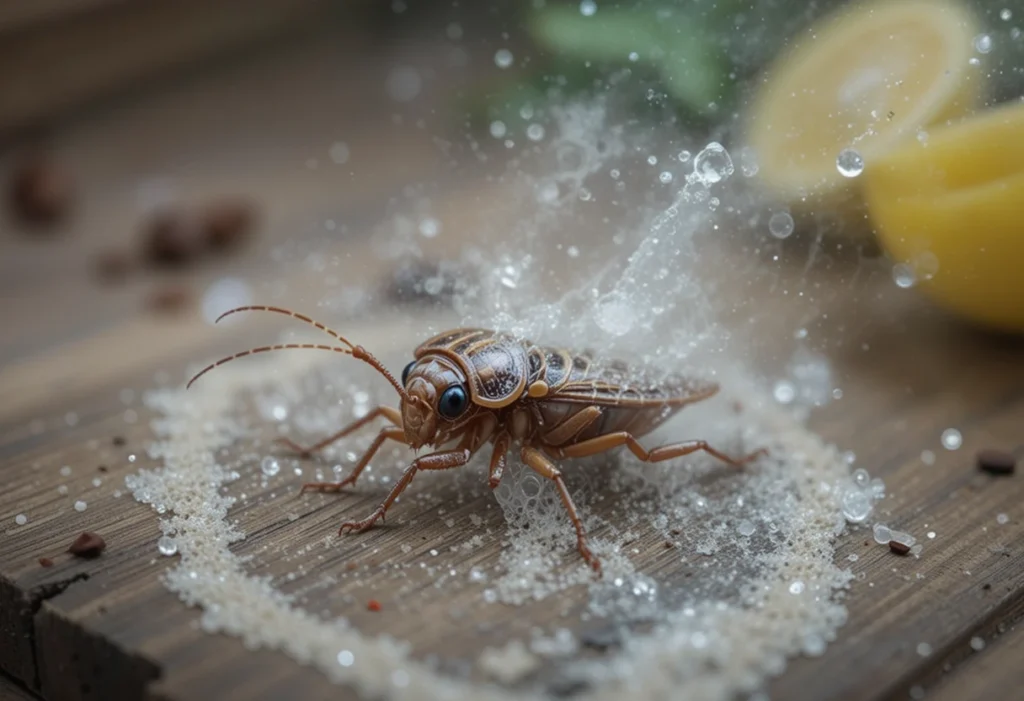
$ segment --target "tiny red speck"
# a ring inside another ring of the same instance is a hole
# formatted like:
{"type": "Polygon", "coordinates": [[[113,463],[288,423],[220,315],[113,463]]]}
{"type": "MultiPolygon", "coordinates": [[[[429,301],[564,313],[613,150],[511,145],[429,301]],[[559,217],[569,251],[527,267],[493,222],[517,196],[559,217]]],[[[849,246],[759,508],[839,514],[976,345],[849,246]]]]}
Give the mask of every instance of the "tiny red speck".
{"type": "Polygon", "coordinates": [[[374,599],[368,601],[367,607],[370,611],[377,612],[381,610],[381,606],[380,602],[374,599]]]}

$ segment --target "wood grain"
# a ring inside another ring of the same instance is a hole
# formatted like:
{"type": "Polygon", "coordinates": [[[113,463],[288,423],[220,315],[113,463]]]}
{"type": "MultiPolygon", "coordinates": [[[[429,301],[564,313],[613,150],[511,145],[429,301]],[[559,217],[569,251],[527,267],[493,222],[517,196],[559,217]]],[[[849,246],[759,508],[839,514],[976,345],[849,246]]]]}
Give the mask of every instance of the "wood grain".
{"type": "MultiPolygon", "coordinates": [[[[151,277],[115,290],[102,289],[81,269],[89,251],[127,238],[139,213],[124,197],[124,183],[159,172],[172,172],[186,198],[233,187],[259,197],[269,217],[258,244],[242,256],[182,276],[197,289],[226,274],[270,273],[273,246],[307,237],[325,254],[338,256],[355,285],[378,285],[388,272],[370,251],[369,235],[407,181],[428,176],[444,161],[428,138],[393,128],[385,117],[394,107],[378,96],[343,130],[346,141],[366,146],[377,162],[357,178],[304,169],[301,162],[342,138],[332,116],[343,112],[329,87],[337,80],[334,45],[317,44],[289,57],[166,94],[71,128],[62,141],[70,162],[93,175],[87,206],[66,241],[43,249],[36,242],[11,241],[18,258],[0,261],[0,285],[6,285],[0,308],[12,333],[0,340],[0,475],[0,670],[48,699],[339,699],[352,695],[277,653],[248,651],[235,639],[201,632],[196,614],[174,598],[158,579],[169,562],[154,549],[159,530],[152,512],[126,495],[124,476],[156,464],[145,454],[151,414],[135,399],[126,405],[121,393],[181,378],[188,364],[265,337],[281,325],[257,320],[230,333],[211,328],[194,308],[178,319],[155,318],[139,304],[151,277]],[[267,93],[295,105],[320,98],[323,109],[296,126],[293,112],[263,107],[243,127],[216,117],[217,108],[265,104],[267,93]],[[73,558],[65,552],[70,541],[86,528],[103,534],[109,547],[96,561],[73,558]],[[347,235],[325,242],[319,222],[345,216],[347,235]],[[275,133],[276,153],[258,149],[263,133],[275,133]],[[155,121],[150,116],[169,110],[182,119],[155,121]],[[20,512],[29,517],[27,526],[12,525],[20,512]],[[149,144],[140,154],[127,145],[149,144]]],[[[887,279],[861,287],[866,304],[850,304],[836,270],[811,274],[810,283],[836,292],[820,310],[823,337],[858,328],[856,339],[832,355],[843,398],[816,413],[811,425],[830,441],[857,450],[856,463],[885,479],[889,494],[877,517],[916,536],[925,546],[920,558],[894,556],[862,530],[844,537],[836,558],[859,575],[847,596],[850,620],[822,657],[795,660],[770,689],[772,698],[802,700],[905,699],[915,686],[939,698],[996,698],[1019,681],[1020,631],[1014,625],[1024,611],[1024,487],[1019,476],[999,478],[977,473],[972,456],[981,447],[1000,447],[1024,458],[1024,367],[1020,342],[983,335],[932,312],[914,295],[895,296],[887,279]],[[963,432],[962,448],[942,450],[938,437],[950,426],[963,432]],[[990,642],[980,653],[969,647],[974,635],[990,642]],[[923,451],[935,452],[934,464],[922,461],[923,451]]],[[[250,480],[231,488],[248,491],[236,515],[250,534],[236,552],[256,555],[252,566],[287,586],[310,585],[300,595],[310,611],[344,611],[355,626],[409,640],[418,656],[432,653],[444,641],[443,663],[454,673],[483,646],[499,644],[567,611],[566,623],[584,632],[577,615],[584,598],[574,591],[521,607],[477,609],[479,597],[435,586],[423,573],[395,578],[391,565],[426,561],[435,549],[459,572],[496,564],[506,524],[478,473],[468,472],[423,482],[390,527],[297,554],[296,543],[320,543],[349,514],[361,515],[379,502],[382,485],[367,484],[347,495],[298,497],[299,476],[263,487],[250,480]],[[484,535],[484,545],[472,551],[459,548],[471,531],[484,535]],[[380,613],[365,610],[369,597],[382,601],[380,613]],[[308,573],[291,585],[283,577],[294,570],[308,573]]],[[[466,224],[444,229],[453,247],[472,238],[473,226],[502,188],[478,176],[450,182],[433,197],[439,211],[458,213],[466,224]]],[[[425,312],[402,308],[375,321],[352,321],[347,331],[398,356],[419,336],[409,319],[424,322],[425,312]]],[[[673,582],[688,576],[651,533],[638,540],[637,567],[673,582]]],[[[765,328],[792,328],[793,305],[745,287],[738,295],[760,301],[765,328]]],[[[299,266],[284,279],[296,300],[318,300],[321,287],[299,266]]],[[[349,67],[349,86],[380,86],[387,68],[349,67]]],[[[616,519],[616,505],[607,500],[596,511],[616,519]]]]}

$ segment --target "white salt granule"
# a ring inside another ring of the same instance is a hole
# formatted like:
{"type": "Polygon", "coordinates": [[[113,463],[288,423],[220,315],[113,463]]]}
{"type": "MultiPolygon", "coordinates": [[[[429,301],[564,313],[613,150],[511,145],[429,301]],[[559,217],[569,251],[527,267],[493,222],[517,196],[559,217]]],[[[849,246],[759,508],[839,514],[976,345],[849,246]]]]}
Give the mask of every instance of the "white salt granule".
{"type": "Polygon", "coordinates": [[[539,661],[527,648],[522,641],[514,640],[502,648],[487,648],[478,658],[478,663],[481,669],[491,677],[505,684],[510,684],[522,678],[539,667],[539,661]]]}
{"type": "MultiPolygon", "coordinates": [[[[735,452],[765,444],[771,456],[737,475],[701,455],[680,464],[642,465],[627,455],[613,461],[614,482],[599,487],[621,503],[622,522],[604,523],[585,508],[600,491],[573,489],[590,533],[606,525],[614,532],[590,539],[605,568],[605,581],[595,582],[575,550],[575,539],[557,497],[546,481],[533,481],[530,473],[512,464],[497,494],[508,524],[492,587],[479,594],[486,601],[513,604],[542,598],[581,583],[588,587],[592,614],[656,615],[664,623],[648,635],[635,635],[610,664],[567,658],[565,671],[594,683],[581,699],[620,699],[626,684],[638,696],[680,692],[701,699],[725,699],[739,691],[753,691],[770,669],[781,671],[789,655],[821,653],[847,615],[834,594],[846,586],[850,575],[832,564],[832,544],[840,529],[842,490],[853,485],[848,466],[835,449],[825,446],[766,399],[744,395],[745,405],[761,407],[743,416],[744,441],[719,434],[723,448],[735,452]],[[635,569],[615,535],[643,505],[666,518],[657,525],[680,531],[681,555],[691,558],[697,539],[714,541],[724,556],[710,556],[681,608],[662,597],[663,585],[635,569]],[[742,514],[773,526],[742,537],[734,523],[742,514]],[[708,665],[728,650],[730,663],[713,674],[708,665]],[[767,550],[747,551],[752,540],[764,537],[767,550]],[[717,475],[719,490],[704,483],[702,476],[717,475]],[[791,594],[797,582],[813,596],[791,594]],[[516,528],[519,518],[533,524],[527,532],[516,528]],[[640,495],[641,483],[656,493],[640,495]]],[[[161,415],[161,439],[152,447],[165,466],[131,476],[127,481],[136,498],[163,512],[163,531],[173,534],[180,558],[164,579],[186,604],[202,607],[201,628],[239,636],[248,648],[275,648],[368,695],[399,699],[524,699],[536,696],[446,677],[409,656],[409,646],[396,640],[372,638],[338,621],[323,620],[304,611],[266,579],[245,573],[245,562],[227,548],[244,536],[227,517],[234,500],[221,489],[240,474],[216,462],[223,449],[253,434],[237,416],[241,393],[259,376],[312,389],[324,381],[297,355],[290,358],[277,356],[272,374],[246,366],[221,368],[217,381],[195,386],[189,391],[163,390],[147,394],[146,403],[161,415]],[[395,669],[408,674],[404,687],[391,683],[395,669]]],[[[476,662],[500,679],[520,678],[538,662],[525,647],[491,651],[476,662]]],[[[710,408],[707,414],[689,416],[701,432],[726,425],[727,410],[710,408]]],[[[478,586],[485,580],[471,572],[449,581],[478,586]]],[[[346,418],[337,411],[322,420],[336,426],[346,418]]],[[[728,386],[747,388],[741,377],[728,377],[728,386]]],[[[482,538],[477,533],[464,542],[478,548],[482,538]]],[[[246,469],[261,472],[258,460],[246,469]]]]}

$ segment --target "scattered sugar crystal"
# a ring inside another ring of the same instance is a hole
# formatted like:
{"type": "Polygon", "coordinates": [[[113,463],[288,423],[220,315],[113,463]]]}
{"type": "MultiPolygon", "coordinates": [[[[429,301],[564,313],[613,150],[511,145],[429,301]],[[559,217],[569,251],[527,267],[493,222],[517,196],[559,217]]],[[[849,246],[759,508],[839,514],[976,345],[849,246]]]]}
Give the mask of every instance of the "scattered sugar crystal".
{"type": "Polygon", "coordinates": [[[912,548],[916,543],[916,539],[911,534],[899,531],[892,530],[890,536],[891,540],[905,545],[912,548]]]}
{"type": "Polygon", "coordinates": [[[885,525],[877,522],[873,527],[873,534],[875,542],[881,544],[888,544],[892,539],[892,531],[885,525]]]}
{"type": "Polygon", "coordinates": [[[269,477],[277,475],[280,471],[280,463],[274,456],[265,456],[261,461],[260,467],[263,474],[269,477]]]}
{"type": "Polygon", "coordinates": [[[867,519],[873,508],[872,502],[869,496],[859,489],[851,488],[844,491],[842,497],[842,508],[844,517],[851,523],[861,523],[867,519]]]}
{"type": "Polygon", "coordinates": [[[477,661],[481,669],[491,677],[505,684],[510,684],[525,676],[538,667],[539,661],[527,648],[522,641],[514,640],[502,648],[487,648],[480,655],[477,661]]]}

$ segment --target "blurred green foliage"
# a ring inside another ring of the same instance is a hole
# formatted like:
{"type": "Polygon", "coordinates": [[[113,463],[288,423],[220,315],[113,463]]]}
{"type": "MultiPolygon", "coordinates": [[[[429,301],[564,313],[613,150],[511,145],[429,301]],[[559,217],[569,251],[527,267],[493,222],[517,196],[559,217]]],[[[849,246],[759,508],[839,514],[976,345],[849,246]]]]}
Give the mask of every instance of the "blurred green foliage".
{"type": "MultiPolygon", "coordinates": [[[[587,92],[606,93],[614,89],[617,95],[636,107],[638,115],[669,112],[690,123],[708,123],[740,107],[745,85],[774,57],[797,32],[847,0],[597,0],[537,1],[522,4],[522,23],[537,50],[526,70],[510,73],[504,85],[492,86],[485,95],[475,96],[471,110],[479,116],[514,124],[552,100],[561,100],[587,92]]],[[[991,76],[996,102],[1021,89],[1024,79],[1024,43],[1011,28],[1024,25],[1024,0],[966,0],[996,41],[991,76]],[[1004,20],[1009,9],[1014,21],[1004,20]]]]}

